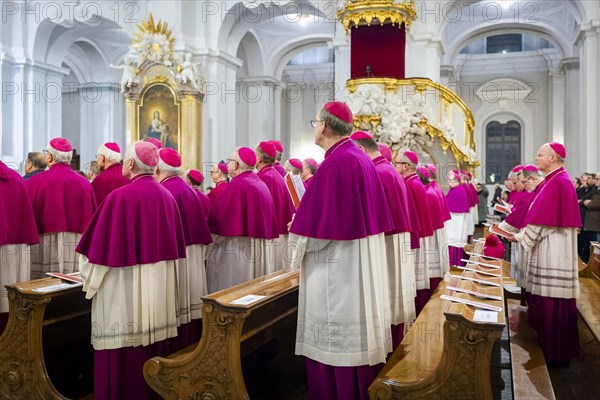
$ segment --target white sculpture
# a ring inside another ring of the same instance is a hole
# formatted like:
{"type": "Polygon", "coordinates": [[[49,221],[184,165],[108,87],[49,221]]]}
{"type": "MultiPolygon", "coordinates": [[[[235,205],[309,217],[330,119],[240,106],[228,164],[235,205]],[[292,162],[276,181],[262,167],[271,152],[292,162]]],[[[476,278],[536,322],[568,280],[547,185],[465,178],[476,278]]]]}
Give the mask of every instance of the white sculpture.
{"type": "Polygon", "coordinates": [[[192,60],[193,55],[189,52],[185,54],[185,58],[181,65],[181,72],[177,76],[178,81],[182,84],[190,84],[195,90],[199,90],[198,81],[198,71],[197,66],[192,60]]]}
{"type": "Polygon", "coordinates": [[[124,69],[123,74],[121,82],[121,92],[124,93],[132,89],[133,86],[137,86],[140,82],[136,72],[138,66],[130,58],[126,56],[122,65],[117,66],[110,64],[110,67],[117,69],[124,69]]]}

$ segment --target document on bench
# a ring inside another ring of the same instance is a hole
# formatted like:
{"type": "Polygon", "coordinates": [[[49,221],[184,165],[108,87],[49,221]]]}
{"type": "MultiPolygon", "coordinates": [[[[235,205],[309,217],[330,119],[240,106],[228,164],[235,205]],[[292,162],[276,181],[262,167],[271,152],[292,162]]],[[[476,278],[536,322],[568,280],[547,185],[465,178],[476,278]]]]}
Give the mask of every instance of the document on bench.
{"type": "Polygon", "coordinates": [[[242,297],[235,300],[229,302],[229,304],[240,305],[249,305],[258,301],[266,297],[267,296],[255,295],[247,295],[242,297]]]}
{"type": "Polygon", "coordinates": [[[502,308],[488,304],[469,300],[453,296],[441,295],[440,297],[445,300],[449,300],[449,301],[461,303],[467,305],[469,305],[473,307],[492,311],[501,312],[502,308]]]}
{"type": "Polygon", "coordinates": [[[473,278],[462,275],[454,275],[453,277],[459,278],[460,279],[467,280],[478,283],[492,286],[501,287],[501,284],[495,282],[489,281],[482,279],[473,278]]]}
{"type": "Polygon", "coordinates": [[[496,323],[498,322],[498,312],[490,311],[486,311],[478,309],[474,311],[473,321],[481,322],[496,323]]]}
{"type": "Polygon", "coordinates": [[[59,284],[31,289],[33,290],[33,291],[41,293],[45,293],[63,290],[81,286],[84,284],[78,283],[80,284],[68,283],[61,283],[59,284]]]}
{"type": "Polygon", "coordinates": [[[464,266],[455,266],[459,269],[474,272],[480,274],[496,277],[500,277],[501,275],[496,273],[479,270],[472,268],[471,268],[464,266]]]}
{"type": "Polygon", "coordinates": [[[461,259],[461,261],[472,264],[474,264],[482,266],[489,268],[500,269],[500,266],[492,264],[485,263],[468,259],[461,259]]]}
{"type": "Polygon", "coordinates": [[[474,291],[458,287],[451,286],[447,286],[446,289],[457,292],[466,293],[476,297],[486,298],[499,301],[503,299],[502,298],[501,296],[492,295],[474,291]]]}
{"type": "Polygon", "coordinates": [[[501,261],[503,259],[494,257],[486,256],[482,254],[470,252],[466,252],[466,254],[470,256],[483,257],[490,259],[495,260],[501,261]]]}

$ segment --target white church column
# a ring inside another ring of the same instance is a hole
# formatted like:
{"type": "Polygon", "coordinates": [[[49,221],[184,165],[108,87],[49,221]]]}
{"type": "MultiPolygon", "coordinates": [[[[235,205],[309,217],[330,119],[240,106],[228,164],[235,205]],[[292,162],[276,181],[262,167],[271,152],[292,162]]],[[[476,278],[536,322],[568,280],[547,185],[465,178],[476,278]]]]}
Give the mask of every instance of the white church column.
{"type": "Polygon", "coordinates": [[[122,152],[125,151],[124,147],[126,143],[125,120],[125,100],[120,91],[120,86],[119,82],[114,84],[109,84],[106,89],[107,93],[107,98],[109,99],[108,106],[108,115],[109,119],[108,126],[108,130],[105,135],[104,141],[113,141],[118,143],[122,148],[122,152]]]}
{"type": "Polygon", "coordinates": [[[417,77],[423,77],[431,79],[434,82],[440,82],[440,73],[442,50],[441,36],[428,32],[407,32],[407,43],[405,57],[407,61],[405,64],[405,74],[406,78],[417,77]],[[413,61],[418,59],[418,62],[413,61]]]}
{"type": "Polygon", "coordinates": [[[26,151],[41,151],[52,137],[62,137],[62,114],[61,110],[62,106],[62,78],[70,72],[67,69],[35,61],[31,69],[31,73],[28,87],[24,93],[28,104],[26,108],[29,114],[29,119],[31,122],[28,129],[29,147],[26,151]]]}
{"type": "Polygon", "coordinates": [[[46,103],[46,126],[47,138],[49,139],[53,137],[63,136],[62,123],[62,88],[64,73],[58,73],[54,71],[49,71],[46,76],[46,87],[42,93],[44,100],[46,103]]]}
{"type": "Polygon", "coordinates": [[[598,154],[600,154],[600,142],[598,138],[599,132],[599,101],[598,84],[600,79],[598,66],[600,62],[598,44],[598,27],[594,26],[590,23],[582,24],[581,32],[579,38],[581,40],[580,47],[580,105],[581,103],[580,114],[581,122],[580,131],[585,144],[585,149],[580,153],[582,157],[584,169],[589,172],[598,170],[599,166],[598,159],[598,154]]]}
{"type": "Polygon", "coordinates": [[[61,105],[62,77],[68,73],[67,69],[24,58],[13,59],[5,58],[3,62],[2,112],[11,117],[7,119],[3,119],[2,126],[3,133],[11,136],[9,140],[2,140],[7,146],[3,146],[2,153],[5,160],[12,162],[22,162],[28,151],[40,151],[44,148],[51,137],[62,136],[61,105]]]}
{"type": "Polygon", "coordinates": [[[550,128],[551,140],[564,143],[565,135],[565,74],[561,71],[551,71],[549,79],[550,79],[549,92],[550,97],[549,102],[549,112],[550,119],[549,124],[550,128]]]}
{"type": "Polygon", "coordinates": [[[584,160],[585,146],[585,140],[580,128],[580,79],[579,62],[575,59],[563,61],[562,66],[565,76],[565,126],[564,143],[570,154],[581,155],[578,157],[567,157],[566,163],[566,167],[569,173],[579,175],[585,168],[584,160]]]}
{"type": "Polygon", "coordinates": [[[346,86],[346,82],[350,77],[350,48],[348,40],[350,38],[345,35],[344,27],[338,22],[336,26],[335,36],[333,41],[328,44],[334,50],[335,92],[335,100],[341,101],[345,100],[344,90],[346,86]]]}
{"type": "MultiPolygon", "coordinates": [[[[236,70],[242,65],[241,60],[222,51],[208,51],[204,56],[204,60],[206,75],[206,94],[203,109],[203,163],[216,162],[228,157],[236,145],[235,135],[236,131],[236,70]]],[[[203,173],[210,171],[203,165],[203,173]]]]}
{"type": "MultiPolygon", "coordinates": [[[[288,130],[290,134],[289,147],[289,154],[296,154],[301,148],[303,144],[302,139],[302,135],[295,134],[291,136],[292,127],[301,127],[305,122],[303,118],[303,92],[307,85],[300,83],[288,84],[284,97],[288,105],[288,121],[289,123],[288,130]]],[[[289,157],[296,157],[295,155],[289,157]]]]}
{"type": "Polygon", "coordinates": [[[283,131],[283,120],[282,115],[283,111],[282,102],[282,91],[284,86],[283,82],[278,81],[273,84],[273,96],[274,100],[273,109],[273,132],[272,130],[271,138],[277,139],[286,144],[289,139],[289,133],[283,131]]]}
{"type": "Polygon", "coordinates": [[[236,144],[253,147],[260,141],[278,137],[280,134],[278,127],[281,120],[280,116],[276,116],[275,103],[275,87],[282,83],[270,77],[247,77],[238,82],[238,89],[239,93],[238,98],[242,107],[246,104],[248,111],[248,116],[247,125],[239,128],[242,129],[240,138],[244,137],[245,141],[236,144]]]}
{"type": "Polygon", "coordinates": [[[81,121],[80,140],[78,152],[81,157],[81,169],[90,162],[94,160],[99,146],[106,141],[111,140],[114,136],[114,128],[113,118],[114,104],[120,102],[120,93],[116,90],[113,82],[94,82],[82,85],[80,89],[81,99],[81,121]]]}

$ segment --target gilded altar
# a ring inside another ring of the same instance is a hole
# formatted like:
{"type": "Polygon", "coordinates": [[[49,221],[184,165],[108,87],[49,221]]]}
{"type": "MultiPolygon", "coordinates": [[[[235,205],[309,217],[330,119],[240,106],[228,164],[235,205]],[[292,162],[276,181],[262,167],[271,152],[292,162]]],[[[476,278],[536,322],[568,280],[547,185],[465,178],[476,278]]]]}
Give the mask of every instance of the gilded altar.
{"type": "Polygon", "coordinates": [[[130,53],[125,59],[125,69],[122,82],[122,90],[126,100],[126,138],[128,143],[149,138],[159,139],[163,147],[173,148],[181,154],[183,169],[200,168],[202,161],[202,108],[204,96],[204,79],[200,76],[197,65],[193,63],[193,57],[191,53],[181,54],[173,50],[175,40],[167,24],[161,21],[156,22],[151,14],[148,19],[141,22],[134,37],[130,53]]]}

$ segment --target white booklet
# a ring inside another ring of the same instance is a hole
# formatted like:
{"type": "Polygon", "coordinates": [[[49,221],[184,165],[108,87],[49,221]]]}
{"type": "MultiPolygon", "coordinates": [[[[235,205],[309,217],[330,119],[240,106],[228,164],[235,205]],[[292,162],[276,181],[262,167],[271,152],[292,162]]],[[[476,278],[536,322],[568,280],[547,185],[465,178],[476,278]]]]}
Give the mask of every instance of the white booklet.
{"type": "Polygon", "coordinates": [[[256,295],[252,295],[250,294],[229,302],[229,304],[240,305],[249,305],[258,301],[266,297],[267,296],[256,295]]]}
{"type": "Polygon", "coordinates": [[[503,308],[483,303],[457,297],[445,295],[441,295],[440,297],[445,300],[449,300],[453,302],[456,302],[472,306],[473,307],[492,311],[501,312],[503,308]]]}

